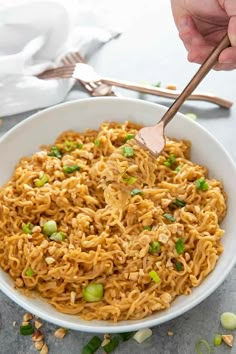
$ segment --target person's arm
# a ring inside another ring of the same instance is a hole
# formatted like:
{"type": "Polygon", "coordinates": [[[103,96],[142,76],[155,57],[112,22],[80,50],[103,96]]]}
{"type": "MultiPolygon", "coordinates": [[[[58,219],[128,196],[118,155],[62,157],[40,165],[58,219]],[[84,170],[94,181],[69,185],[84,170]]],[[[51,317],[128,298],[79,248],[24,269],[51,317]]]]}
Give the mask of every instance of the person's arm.
{"type": "Polygon", "coordinates": [[[222,70],[231,70],[236,68],[236,0],[171,0],[173,16],[180,36],[188,52],[188,60],[192,62],[202,63],[214,46],[222,39],[227,31],[231,42],[231,47],[224,50],[219,57],[219,62],[215,67],[215,69],[222,70]]]}

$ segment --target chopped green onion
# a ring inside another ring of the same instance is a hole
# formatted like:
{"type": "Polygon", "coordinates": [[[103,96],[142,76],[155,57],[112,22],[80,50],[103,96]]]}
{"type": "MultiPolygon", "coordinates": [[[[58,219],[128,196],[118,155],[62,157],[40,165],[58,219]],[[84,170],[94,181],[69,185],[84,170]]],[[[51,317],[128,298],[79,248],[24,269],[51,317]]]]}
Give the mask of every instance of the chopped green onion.
{"type": "Polygon", "coordinates": [[[34,226],[32,223],[28,222],[27,224],[23,223],[22,226],[22,231],[26,234],[32,234],[32,230],[34,226]]]}
{"type": "Polygon", "coordinates": [[[176,163],[176,158],[174,154],[170,154],[169,156],[164,163],[165,166],[168,167],[172,167],[172,165],[176,163]]]}
{"type": "Polygon", "coordinates": [[[53,146],[51,150],[48,154],[48,156],[57,157],[59,159],[61,159],[62,155],[60,150],[59,150],[57,146],[53,146]]]}
{"type": "Polygon", "coordinates": [[[184,252],[185,248],[183,238],[179,238],[176,243],[175,246],[175,248],[178,254],[182,254],[184,252]]]}
{"type": "Polygon", "coordinates": [[[102,284],[93,283],[83,288],[82,293],[83,291],[83,298],[88,302],[96,302],[102,300],[104,292],[104,288],[102,284]]]}
{"type": "Polygon", "coordinates": [[[82,143],[78,143],[77,146],[78,149],[82,149],[83,148],[83,144],[82,143]]]}
{"type": "Polygon", "coordinates": [[[144,328],[146,329],[142,329],[135,333],[135,336],[134,334],[133,339],[137,341],[140,344],[150,337],[152,336],[152,330],[149,328],[144,328]]]}
{"type": "Polygon", "coordinates": [[[53,233],[50,237],[49,236],[50,240],[58,242],[60,242],[64,241],[66,237],[65,233],[61,232],[57,232],[53,233]]]}
{"type": "Polygon", "coordinates": [[[57,232],[57,224],[54,220],[50,220],[46,222],[43,226],[43,233],[48,236],[50,236],[54,233],[57,232]]]}
{"type": "Polygon", "coordinates": [[[216,334],[214,337],[214,341],[213,342],[215,346],[217,346],[221,345],[222,341],[222,335],[216,334]]]}
{"type": "Polygon", "coordinates": [[[76,171],[79,171],[80,170],[80,166],[76,165],[66,166],[68,165],[64,166],[63,167],[62,169],[64,173],[68,174],[72,173],[76,171]]]}
{"type": "Polygon", "coordinates": [[[138,189],[133,189],[130,193],[131,196],[140,195],[140,196],[143,195],[143,191],[138,189]]]}
{"type": "Polygon", "coordinates": [[[99,337],[95,336],[87,343],[88,344],[84,346],[82,350],[82,354],[94,354],[100,346],[102,342],[102,341],[99,337]]]}
{"type": "Polygon", "coordinates": [[[176,198],[173,203],[175,205],[178,207],[184,207],[186,204],[186,202],[180,199],[176,198]]]}
{"type": "Polygon", "coordinates": [[[94,145],[98,147],[100,146],[100,141],[97,139],[94,140],[94,145]]]}
{"type": "Polygon", "coordinates": [[[134,155],[134,151],[132,147],[126,146],[125,145],[122,149],[123,156],[128,157],[132,157],[134,155]]]}
{"type": "Polygon", "coordinates": [[[203,354],[205,352],[210,353],[211,353],[211,349],[209,344],[207,340],[203,339],[200,339],[195,345],[195,349],[197,354],[203,354]],[[203,348],[204,352],[202,351],[203,348]]]}
{"type": "Polygon", "coordinates": [[[133,334],[134,336],[135,332],[124,332],[126,333],[121,333],[119,334],[123,341],[126,341],[133,337],[133,334]]]}
{"type": "Polygon", "coordinates": [[[31,269],[33,268],[28,268],[26,272],[26,275],[29,277],[31,277],[35,274],[33,270],[31,269]]]}
{"type": "Polygon", "coordinates": [[[127,134],[125,138],[125,141],[127,141],[132,139],[136,136],[133,134],[127,134]]]}
{"type": "Polygon", "coordinates": [[[226,329],[232,330],[236,329],[236,315],[234,313],[228,312],[224,312],[226,313],[222,313],[221,318],[220,316],[221,325],[226,329]]]}
{"type": "Polygon", "coordinates": [[[44,175],[39,179],[35,181],[35,187],[41,187],[48,182],[48,176],[46,174],[42,174],[44,175]]]}
{"type": "Polygon", "coordinates": [[[23,335],[30,335],[34,333],[34,329],[32,325],[33,324],[27,324],[29,325],[21,326],[20,327],[20,333],[23,335]]]}
{"type": "Polygon", "coordinates": [[[185,113],[186,117],[191,118],[189,119],[196,120],[197,119],[197,115],[193,113],[186,113],[186,115],[185,113]]]}
{"type": "Polygon", "coordinates": [[[159,283],[160,282],[160,278],[156,272],[156,271],[153,270],[148,273],[151,278],[155,283],[159,283]]]}
{"type": "Polygon", "coordinates": [[[198,190],[202,190],[205,191],[209,189],[209,184],[206,182],[204,177],[201,177],[201,178],[195,181],[194,183],[196,187],[198,190]]]}
{"type": "Polygon", "coordinates": [[[161,81],[156,82],[158,83],[153,84],[154,87],[161,87],[161,81]]]}
{"type": "Polygon", "coordinates": [[[144,226],[143,229],[146,230],[151,231],[152,230],[152,226],[150,225],[146,226],[144,226]]]}
{"type": "Polygon", "coordinates": [[[132,176],[125,175],[124,177],[123,175],[122,181],[130,185],[133,185],[137,180],[137,178],[132,176]]]}
{"type": "Polygon", "coordinates": [[[159,253],[161,249],[160,243],[156,241],[154,241],[150,244],[149,248],[149,252],[150,254],[159,253]]]}
{"type": "Polygon", "coordinates": [[[63,145],[63,149],[67,152],[70,152],[76,149],[77,145],[76,146],[76,142],[70,141],[65,141],[63,145]]]}
{"type": "Polygon", "coordinates": [[[119,343],[119,338],[118,336],[114,336],[106,345],[102,347],[105,352],[106,353],[110,353],[112,352],[118,347],[119,343]]]}
{"type": "Polygon", "coordinates": [[[177,173],[181,170],[182,167],[181,166],[177,166],[174,171],[177,173]]]}
{"type": "Polygon", "coordinates": [[[175,266],[177,271],[182,271],[183,268],[181,263],[180,262],[176,262],[175,266]]]}
{"type": "Polygon", "coordinates": [[[162,216],[164,217],[168,220],[172,222],[176,221],[175,217],[173,215],[166,213],[162,216]]]}

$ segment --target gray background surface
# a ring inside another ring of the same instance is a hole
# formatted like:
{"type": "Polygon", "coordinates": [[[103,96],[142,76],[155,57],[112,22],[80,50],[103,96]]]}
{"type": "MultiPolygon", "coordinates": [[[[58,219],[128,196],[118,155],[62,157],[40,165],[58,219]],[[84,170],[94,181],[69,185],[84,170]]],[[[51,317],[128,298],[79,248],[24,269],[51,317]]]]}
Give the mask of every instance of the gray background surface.
{"type": "MultiPolygon", "coordinates": [[[[187,62],[185,49],[179,39],[174,25],[168,0],[159,0],[148,9],[141,18],[136,19],[119,38],[107,44],[92,57],[90,61],[102,75],[141,82],[146,81],[154,83],[160,80],[163,86],[174,82],[180,90],[195,72],[198,66],[187,62]]],[[[188,354],[195,353],[194,344],[200,338],[207,338],[211,343],[214,333],[227,333],[220,327],[219,318],[221,313],[227,311],[236,311],[236,272],[234,268],[225,281],[209,298],[192,310],[180,317],[165,324],[153,328],[153,336],[141,345],[132,340],[121,345],[114,353],[121,354],[129,353],[188,354]],[[169,330],[174,332],[174,336],[170,337],[166,334],[169,330]]],[[[195,112],[198,116],[198,122],[207,128],[226,148],[236,162],[236,144],[235,140],[236,124],[236,105],[229,111],[210,104],[194,102],[185,104],[182,108],[182,112],[195,112]]],[[[36,352],[30,338],[21,336],[18,329],[25,311],[16,305],[0,292],[0,354],[30,354],[36,352]],[[11,325],[13,321],[17,322],[16,326],[11,325]]],[[[79,353],[84,344],[91,338],[91,334],[72,331],[62,340],[56,339],[53,335],[56,326],[44,322],[43,330],[46,336],[46,341],[50,349],[50,354],[72,354],[79,353]]],[[[198,90],[211,92],[236,102],[236,72],[216,72],[212,71],[204,81],[198,90]]],[[[1,135],[33,112],[28,112],[23,114],[3,118],[3,124],[0,130],[1,135]]],[[[77,85],[68,96],[67,101],[87,96],[77,85]]],[[[219,354],[230,353],[236,353],[236,345],[231,349],[224,344],[217,348],[212,351],[219,354]]],[[[171,101],[157,97],[145,96],[144,98],[154,102],[169,105],[171,101]]],[[[129,97],[140,97],[138,94],[123,90],[117,90],[121,95],[129,97]]],[[[101,349],[97,352],[102,353],[101,349]]]]}

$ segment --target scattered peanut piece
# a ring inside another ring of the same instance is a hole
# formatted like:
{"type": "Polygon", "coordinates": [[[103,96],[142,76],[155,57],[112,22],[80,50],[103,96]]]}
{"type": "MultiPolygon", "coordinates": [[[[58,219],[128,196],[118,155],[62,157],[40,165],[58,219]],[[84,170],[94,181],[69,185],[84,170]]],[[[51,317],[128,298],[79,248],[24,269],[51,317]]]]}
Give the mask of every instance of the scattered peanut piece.
{"type": "Polygon", "coordinates": [[[35,342],[42,341],[44,337],[44,335],[40,330],[36,330],[32,335],[32,340],[35,342]]]}
{"type": "Polygon", "coordinates": [[[64,328],[59,328],[54,332],[54,336],[57,338],[61,338],[60,339],[65,337],[66,333],[67,335],[67,330],[64,328]]]}
{"type": "Polygon", "coordinates": [[[168,336],[173,336],[174,334],[174,332],[173,331],[169,331],[167,332],[168,336]]]}
{"type": "Polygon", "coordinates": [[[102,348],[103,347],[109,343],[110,342],[110,338],[111,338],[109,334],[104,334],[104,338],[102,343],[101,344],[102,348]]]}
{"type": "Polygon", "coordinates": [[[49,265],[55,262],[55,259],[52,257],[46,257],[45,260],[48,265],[49,265]]]}
{"type": "Polygon", "coordinates": [[[44,344],[40,352],[40,354],[48,354],[48,346],[45,344],[44,344]]]}
{"type": "Polygon", "coordinates": [[[225,343],[226,344],[231,347],[233,346],[234,338],[234,336],[232,335],[222,335],[222,339],[225,343]]]}
{"type": "Polygon", "coordinates": [[[23,321],[21,325],[24,326],[28,326],[29,325],[29,321],[23,321]]]}
{"type": "Polygon", "coordinates": [[[34,323],[34,325],[36,329],[40,329],[42,327],[43,323],[37,320],[35,320],[34,323]]]}
{"type": "Polygon", "coordinates": [[[172,90],[176,90],[177,88],[178,87],[174,84],[168,84],[166,87],[166,89],[172,90]]]}
{"type": "Polygon", "coordinates": [[[37,350],[41,350],[44,344],[44,342],[42,341],[37,341],[39,342],[35,342],[35,347],[37,350]]]}
{"type": "Polygon", "coordinates": [[[31,320],[32,320],[33,316],[33,315],[29,313],[25,313],[23,317],[23,321],[26,322],[27,322],[31,320]]]}
{"type": "Polygon", "coordinates": [[[16,325],[16,321],[12,321],[14,322],[12,324],[14,328],[16,325]]]}

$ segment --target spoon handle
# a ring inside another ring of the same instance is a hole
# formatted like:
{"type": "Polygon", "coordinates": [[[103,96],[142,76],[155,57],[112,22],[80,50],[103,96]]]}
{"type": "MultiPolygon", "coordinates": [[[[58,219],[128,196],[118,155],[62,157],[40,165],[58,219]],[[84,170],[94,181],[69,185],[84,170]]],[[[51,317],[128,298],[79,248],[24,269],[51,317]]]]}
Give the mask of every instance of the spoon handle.
{"type": "Polygon", "coordinates": [[[170,107],[164,115],[161,120],[162,123],[163,121],[164,127],[165,127],[175,115],[179,109],[180,107],[191,94],[212,68],[216,63],[220,54],[223,50],[224,49],[230,46],[230,42],[227,33],[220,42],[212,51],[207,58],[203,63],[197,72],[182,92],[179,96],[170,107]]]}

